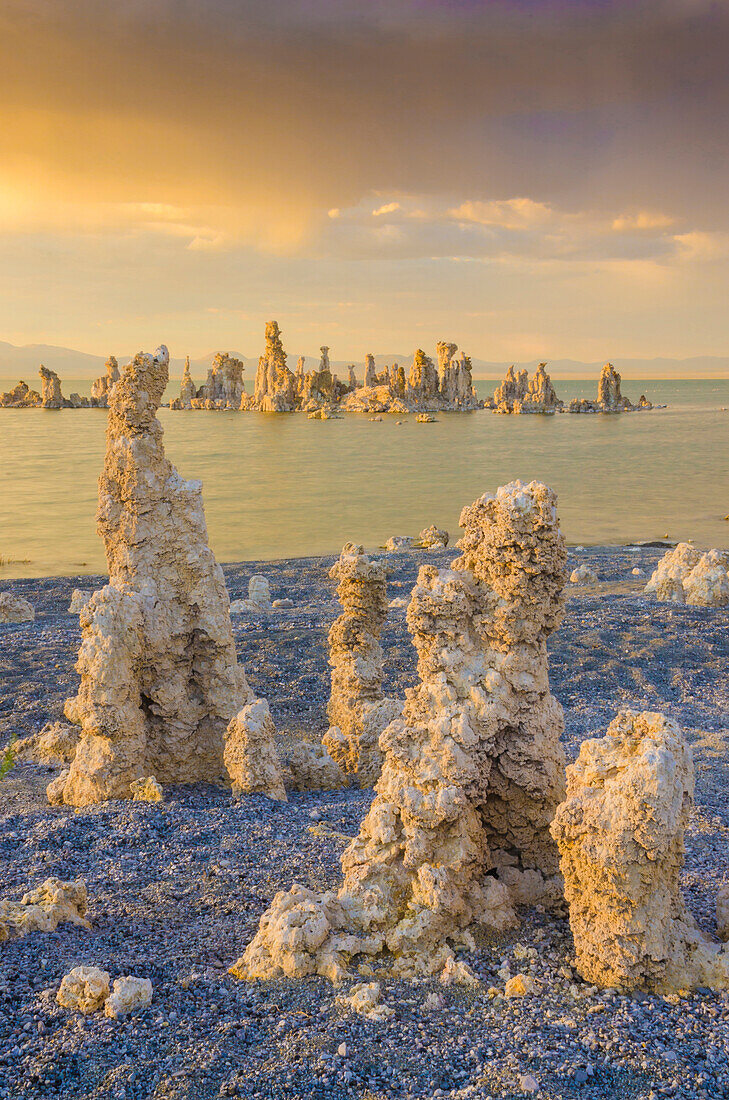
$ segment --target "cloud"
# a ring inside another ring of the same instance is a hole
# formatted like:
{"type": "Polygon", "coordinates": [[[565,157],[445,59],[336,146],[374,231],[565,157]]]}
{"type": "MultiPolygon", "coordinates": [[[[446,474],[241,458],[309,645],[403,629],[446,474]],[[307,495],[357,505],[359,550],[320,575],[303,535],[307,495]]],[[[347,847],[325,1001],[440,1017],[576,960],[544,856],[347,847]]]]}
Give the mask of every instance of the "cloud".
{"type": "Polygon", "coordinates": [[[381,206],[372,211],[372,216],[377,217],[393,213],[401,209],[400,203],[396,201],[392,201],[381,206]]]}

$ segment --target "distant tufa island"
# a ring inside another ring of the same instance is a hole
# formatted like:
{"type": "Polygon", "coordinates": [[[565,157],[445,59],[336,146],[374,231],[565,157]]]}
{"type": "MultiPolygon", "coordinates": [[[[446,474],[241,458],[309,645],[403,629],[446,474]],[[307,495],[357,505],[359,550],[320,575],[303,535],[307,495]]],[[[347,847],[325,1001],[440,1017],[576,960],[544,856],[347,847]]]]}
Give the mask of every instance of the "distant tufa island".
{"type": "MultiPolygon", "coordinates": [[[[304,356],[299,358],[295,372],[289,369],[278,323],[272,320],[265,325],[265,352],[259,359],[253,393],[247,393],[243,379],[244,362],[223,352],[214,355],[205,383],[195,386],[187,357],[179,396],[168,403],[171,410],[228,410],[262,412],[305,412],[310,418],[327,419],[342,413],[432,413],[442,411],[466,412],[484,408],[500,414],[615,413],[650,409],[654,406],[642,394],[636,406],[621,392],[621,376],[609,362],[601,369],[596,400],[574,399],[567,405],[560,400],[542,362],[530,379],[527,369],[515,372],[512,365],[490,399],[480,400],[473,386],[471,360],[453,343],[441,341],[436,345],[436,362],[418,348],[408,372],[396,362],[377,372],[374,355],[367,354],[363,382],[358,380],[354,364],[349,367],[346,383],[330,370],[329,346],[321,346],[321,358],[317,368],[306,372],[304,356]]],[[[90,398],[74,393],[65,399],[58,374],[40,366],[41,392],[20,381],[12,390],[0,394],[0,408],[107,408],[110,390],[121,375],[117,360],[113,355],[106,361],[106,373],[93,381],[90,398]]]]}

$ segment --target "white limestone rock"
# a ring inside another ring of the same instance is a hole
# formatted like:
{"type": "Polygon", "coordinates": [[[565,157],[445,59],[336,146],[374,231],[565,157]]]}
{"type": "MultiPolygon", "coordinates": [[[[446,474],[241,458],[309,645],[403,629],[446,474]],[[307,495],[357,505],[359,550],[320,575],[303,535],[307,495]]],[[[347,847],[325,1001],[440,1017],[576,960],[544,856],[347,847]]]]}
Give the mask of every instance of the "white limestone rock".
{"type": "Polygon", "coordinates": [[[39,375],[41,379],[41,399],[42,407],[48,409],[61,409],[67,405],[61,391],[61,385],[59,377],[57,373],[41,365],[39,369],[39,375]]]}
{"type": "Polygon", "coordinates": [[[282,771],[285,786],[287,790],[301,791],[308,790],[331,790],[340,789],[347,785],[347,779],[339,764],[332,758],[322,743],[299,741],[286,750],[282,771]]]}
{"type": "Polygon", "coordinates": [[[0,942],[9,938],[12,934],[21,936],[33,931],[52,932],[61,923],[68,922],[87,929],[91,927],[85,915],[87,910],[87,894],[84,880],[65,881],[52,877],[44,881],[41,886],[25,894],[19,904],[6,899],[0,900],[0,942]]]}
{"type": "Polygon", "coordinates": [[[724,942],[729,941],[729,883],[725,883],[719,890],[717,894],[716,905],[716,913],[717,935],[720,941],[724,942]]]}
{"type": "Polygon", "coordinates": [[[336,999],[338,1004],[372,1021],[383,1022],[394,1015],[394,1010],[381,1002],[381,985],[377,982],[359,983],[352,986],[346,994],[339,994],[336,999]]]}
{"type": "Polygon", "coordinates": [[[562,618],[566,549],[558,526],[555,495],[543,484],[515,482],[479,499],[461,514],[463,555],[448,570],[422,566],[407,615],[418,656],[419,686],[408,691],[402,717],[391,722],[379,739],[384,761],[374,800],[358,834],[341,857],[345,880],[340,889],[319,896],[302,885],[277,894],[257,933],[230,973],[251,980],[319,974],[339,982],[353,956],[389,950],[396,974],[440,974],[458,946],[474,946],[468,926],[479,922],[502,930],[516,921],[508,886],[487,872],[509,865],[543,883],[542,904],[556,891],[557,852],[548,827],[565,790],[561,708],[549,691],[546,640],[562,618]]]}
{"type": "Polygon", "coordinates": [[[694,781],[691,753],[677,724],[659,713],[624,711],[610,725],[605,738],[584,740],[576,762],[567,768],[567,796],[552,822],[552,833],[558,845],[578,969],[585,980],[599,986],[628,990],[642,988],[661,993],[701,987],[729,989],[729,952],[705,937],[684,905],[678,884],[684,857],[684,832],[692,805],[694,781]]]}
{"type": "Polygon", "coordinates": [[[413,536],[400,535],[396,535],[390,537],[387,541],[384,548],[386,552],[393,553],[397,553],[410,550],[414,548],[416,541],[413,536]]]}
{"type": "Polygon", "coordinates": [[[60,722],[49,722],[37,733],[18,741],[13,750],[14,756],[21,761],[27,761],[49,767],[69,765],[74,758],[80,735],[79,727],[60,722]]]}
{"type": "Polygon", "coordinates": [[[90,1014],[102,1008],[110,993],[110,974],[96,967],[81,965],[73,969],[63,977],[56,998],[57,1003],[62,1007],[85,1014],[90,1014]]]}
{"type": "Polygon", "coordinates": [[[598,575],[587,564],[582,564],[573,570],[570,576],[570,583],[578,585],[583,584],[596,584],[599,580],[598,575]]]}
{"type": "Polygon", "coordinates": [[[133,801],[137,802],[141,801],[143,802],[158,803],[163,801],[163,792],[161,787],[154,776],[149,776],[133,781],[130,786],[133,801]]]}
{"type": "Polygon", "coordinates": [[[271,598],[269,581],[264,575],[256,574],[251,577],[249,581],[248,592],[248,599],[251,604],[263,610],[268,610],[271,606],[271,598]]]}
{"type": "Polygon", "coordinates": [[[331,669],[331,691],[327,711],[331,727],[322,740],[331,757],[362,787],[371,786],[379,775],[383,758],[378,745],[381,732],[401,710],[402,703],[385,697],[382,690],[383,654],[379,639],[387,615],[386,572],[381,562],[372,562],[361,547],[348,542],[328,576],[338,582],[337,592],[343,612],[329,630],[329,662],[331,669]]]}
{"type": "Polygon", "coordinates": [[[252,695],[236,657],[224,577],[208,546],[200,482],[183,480],[164,455],[161,426],[156,415],[168,378],[169,353],[163,346],[153,355],[137,354],[110,391],[104,468],[99,483],[98,529],[105,545],[110,583],[93,595],[80,612],[82,639],[77,667],[82,679],[77,697],[66,701],[65,717],[81,727],[81,738],[62,793],[64,803],[78,806],[114,798],[131,798],[131,783],[153,774],[160,783],[224,782],[223,743],[226,726],[252,695]]]}
{"type": "Polygon", "coordinates": [[[234,796],[249,794],[262,794],[277,801],[287,801],[280,764],[274,743],[275,728],[267,702],[262,699],[254,699],[243,707],[231,721],[226,732],[224,754],[225,765],[231,779],[234,796]]]}
{"type": "Polygon", "coordinates": [[[33,607],[28,601],[21,597],[17,596],[10,592],[0,592],[0,623],[20,623],[35,620],[35,612],[33,607]]]}
{"type": "MultiPolygon", "coordinates": [[[[117,359],[112,355],[107,360],[105,364],[105,374],[94,380],[91,387],[91,399],[90,404],[95,407],[100,407],[104,408],[108,407],[108,398],[112,387],[119,378],[120,374],[117,359]]],[[[70,395],[72,401],[74,395],[70,395]]]]}
{"type": "Polygon", "coordinates": [[[729,553],[715,549],[703,552],[688,543],[680,543],[665,554],[654,571],[644,589],[647,594],[653,594],[659,601],[710,607],[725,606],[729,601],[729,553]]]}
{"type": "Polygon", "coordinates": [[[441,529],[434,525],[431,526],[422,530],[419,536],[419,542],[422,548],[437,549],[443,549],[447,547],[450,537],[448,531],[441,529]]]}
{"type": "Polygon", "coordinates": [[[115,1019],[119,1019],[142,1010],[151,1004],[153,993],[153,988],[150,980],[132,976],[125,976],[115,980],[112,992],[105,1002],[104,1009],[105,1016],[115,1019]]]}
{"type": "Polygon", "coordinates": [[[71,614],[78,614],[89,600],[93,593],[91,589],[74,589],[72,595],[68,611],[71,614]]]}

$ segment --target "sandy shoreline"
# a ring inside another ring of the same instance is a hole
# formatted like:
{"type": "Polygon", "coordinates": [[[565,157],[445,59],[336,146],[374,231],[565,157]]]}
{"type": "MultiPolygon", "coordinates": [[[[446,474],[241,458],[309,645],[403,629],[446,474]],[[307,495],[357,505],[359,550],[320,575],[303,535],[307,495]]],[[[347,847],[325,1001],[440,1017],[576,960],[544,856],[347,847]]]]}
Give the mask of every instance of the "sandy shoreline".
{"type": "MultiPolygon", "coordinates": [[[[456,1100],[522,1096],[519,1077],[531,1073],[540,1084],[539,1097],[720,1097],[729,1094],[729,995],[699,991],[673,1004],[661,997],[593,992],[568,969],[572,948],[567,923],[532,911],[515,931],[482,942],[467,960],[482,978],[483,992],[444,991],[444,1008],[426,1013],[421,1004],[436,983],[383,980],[384,998],[397,1012],[386,1026],[342,1014],[325,980],[247,985],[226,975],[276,891],[298,880],[319,889],[337,884],[342,841],[308,831],[319,819],[341,834],[354,835],[371,799],[371,791],[305,792],[278,806],[256,797],[232,805],[229,794],[205,787],[170,789],[162,805],[110,803],[76,812],[49,808],[42,793],[51,773],[34,765],[21,765],[3,781],[0,826],[0,897],[16,897],[49,875],[86,878],[91,904],[91,934],[64,924],[54,934],[35,934],[0,946],[0,1097],[196,1098],[201,1097],[446,1097],[456,1100]],[[69,1015],[54,1003],[61,975],[80,962],[151,977],[156,992],[151,1007],[128,1024],[69,1015]],[[484,996],[501,964],[521,942],[538,950],[531,973],[542,983],[536,996],[499,1003],[484,996]]],[[[620,707],[662,711],[680,723],[695,753],[696,804],[688,834],[683,887],[690,908],[705,931],[712,933],[715,889],[728,874],[729,826],[729,611],[660,604],[641,593],[646,578],[630,574],[637,565],[648,575],[663,552],[658,547],[570,550],[570,567],[586,561],[601,578],[596,587],[569,587],[566,620],[549,645],[552,690],[565,709],[565,749],[572,760],[583,738],[601,734],[620,707]]],[[[254,689],[267,697],[282,736],[321,736],[329,683],[325,634],[338,611],[326,557],[224,566],[231,599],[243,597],[253,571],[267,574],[274,597],[290,597],[296,606],[262,618],[232,616],[236,647],[254,689]]],[[[4,580],[1,587],[26,597],[36,607],[36,622],[0,627],[0,744],[61,716],[62,701],[75,692],[79,621],[66,611],[73,586],[92,587],[101,577],[4,580]]],[[[391,610],[384,633],[386,692],[400,695],[414,682],[415,662],[402,610],[391,610]]],[[[393,556],[389,598],[408,594],[420,563],[448,564],[457,550],[393,556]]]]}

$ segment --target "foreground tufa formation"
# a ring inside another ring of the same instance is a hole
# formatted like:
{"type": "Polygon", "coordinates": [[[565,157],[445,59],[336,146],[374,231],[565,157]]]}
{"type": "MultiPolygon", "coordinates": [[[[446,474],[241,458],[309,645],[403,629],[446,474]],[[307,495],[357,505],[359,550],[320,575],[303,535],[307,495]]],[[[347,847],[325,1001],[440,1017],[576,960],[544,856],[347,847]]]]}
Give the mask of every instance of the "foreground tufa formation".
{"type": "Polygon", "coordinates": [[[0,902],[0,943],[14,934],[21,936],[33,931],[52,932],[60,923],[69,922],[87,929],[91,927],[85,916],[87,908],[87,894],[85,884],[82,880],[65,882],[55,878],[49,878],[39,887],[25,894],[18,904],[5,899],[0,902]]]}
{"type": "Polygon", "coordinates": [[[703,553],[688,543],[680,543],[664,555],[645,587],[645,593],[654,595],[659,601],[708,607],[717,607],[729,604],[729,552],[714,549],[703,553]]]}
{"type": "Polygon", "coordinates": [[[344,881],[340,889],[319,896],[301,884],[278,894],[260,922],[259,931],[231,972],[248,980],[318,973],[338,981],[353,955],[390,950],[398,974],[447,972],[451,980],[474,981],[466,965],[453,960],[453,946],[474,944],[468,929],[475,921],[501,929],[515,922],[514,902],[548,902],[558,895],[557,852],[548,827],[565,790],[561,708],[549,692],[546,640],[563,616],[566,549],[557,521],[555,496],[544,484],[515,482],[479,499],[461,514],[463,555],[448,570],[422,566],[408,611],[408,623],[418,654],[419,686],[408,690],[403,712],[381,735],[384,762],[371,809],[342,858],[344,881]]]}
{"type": "Polygon", "coordinates": [[[183,480],[165,456],[157,411],[168,379],[168,351],[163,346],[153,355],[138,353],[111,390],[105,462],[99,485],[98,530],[105,544],[110,583],[94,594],[80,612],[82,640],[77,667],[82,679],[77,697],[66,702],[66,717],[81,727],[80,741],[69,771],[53,784],[48,796],[66,804],[83,805],[112,798],[130,798],[134,781],[154,776],[159,783],[220,782],[224,777],[223,744],[226,727],[251,696],[242,668],[237,664],[223,574],[208,546],[200,482],[183,480]]]}
{"type": "Polygon", "coordinates": [[[706,939],[685,907],[678,885],[684,856],[684,833],[692,803],[694,779],[691,752],[676,724],[659,713],[625,711],[612,722],[604,738],[584,740],[576,763],[567,768],[567,797],[555,816],[551,831],[558,844],[579,974],[598,986],[630,990],[638,988],[664,993],[701,987],[729,989],[729,951],[706,939]]]}
{"type": "Polygon", "coordinates": [[[35,612],[33,606],[25,599],[10,592],[0,592],[0,623],[21,623],[35,620],[35,612]]]}
{"type": "Polygon", "coordinates": [[[382,690],[383,654],[379,639],[387,614],[386,572],[382,564],[370,561],[362,547],[347,543],[328,576],[338,582],[337,592],[343,611],[329,631],[329,661],[331,668],[331,692],[327,710],[331,726],[322,740],[325,747],[344,772],[363,787],[372,786],[380,774],[382,755],[378,746],[380,734],[401,711],[401,702],[385,698],[382,690]]]}

